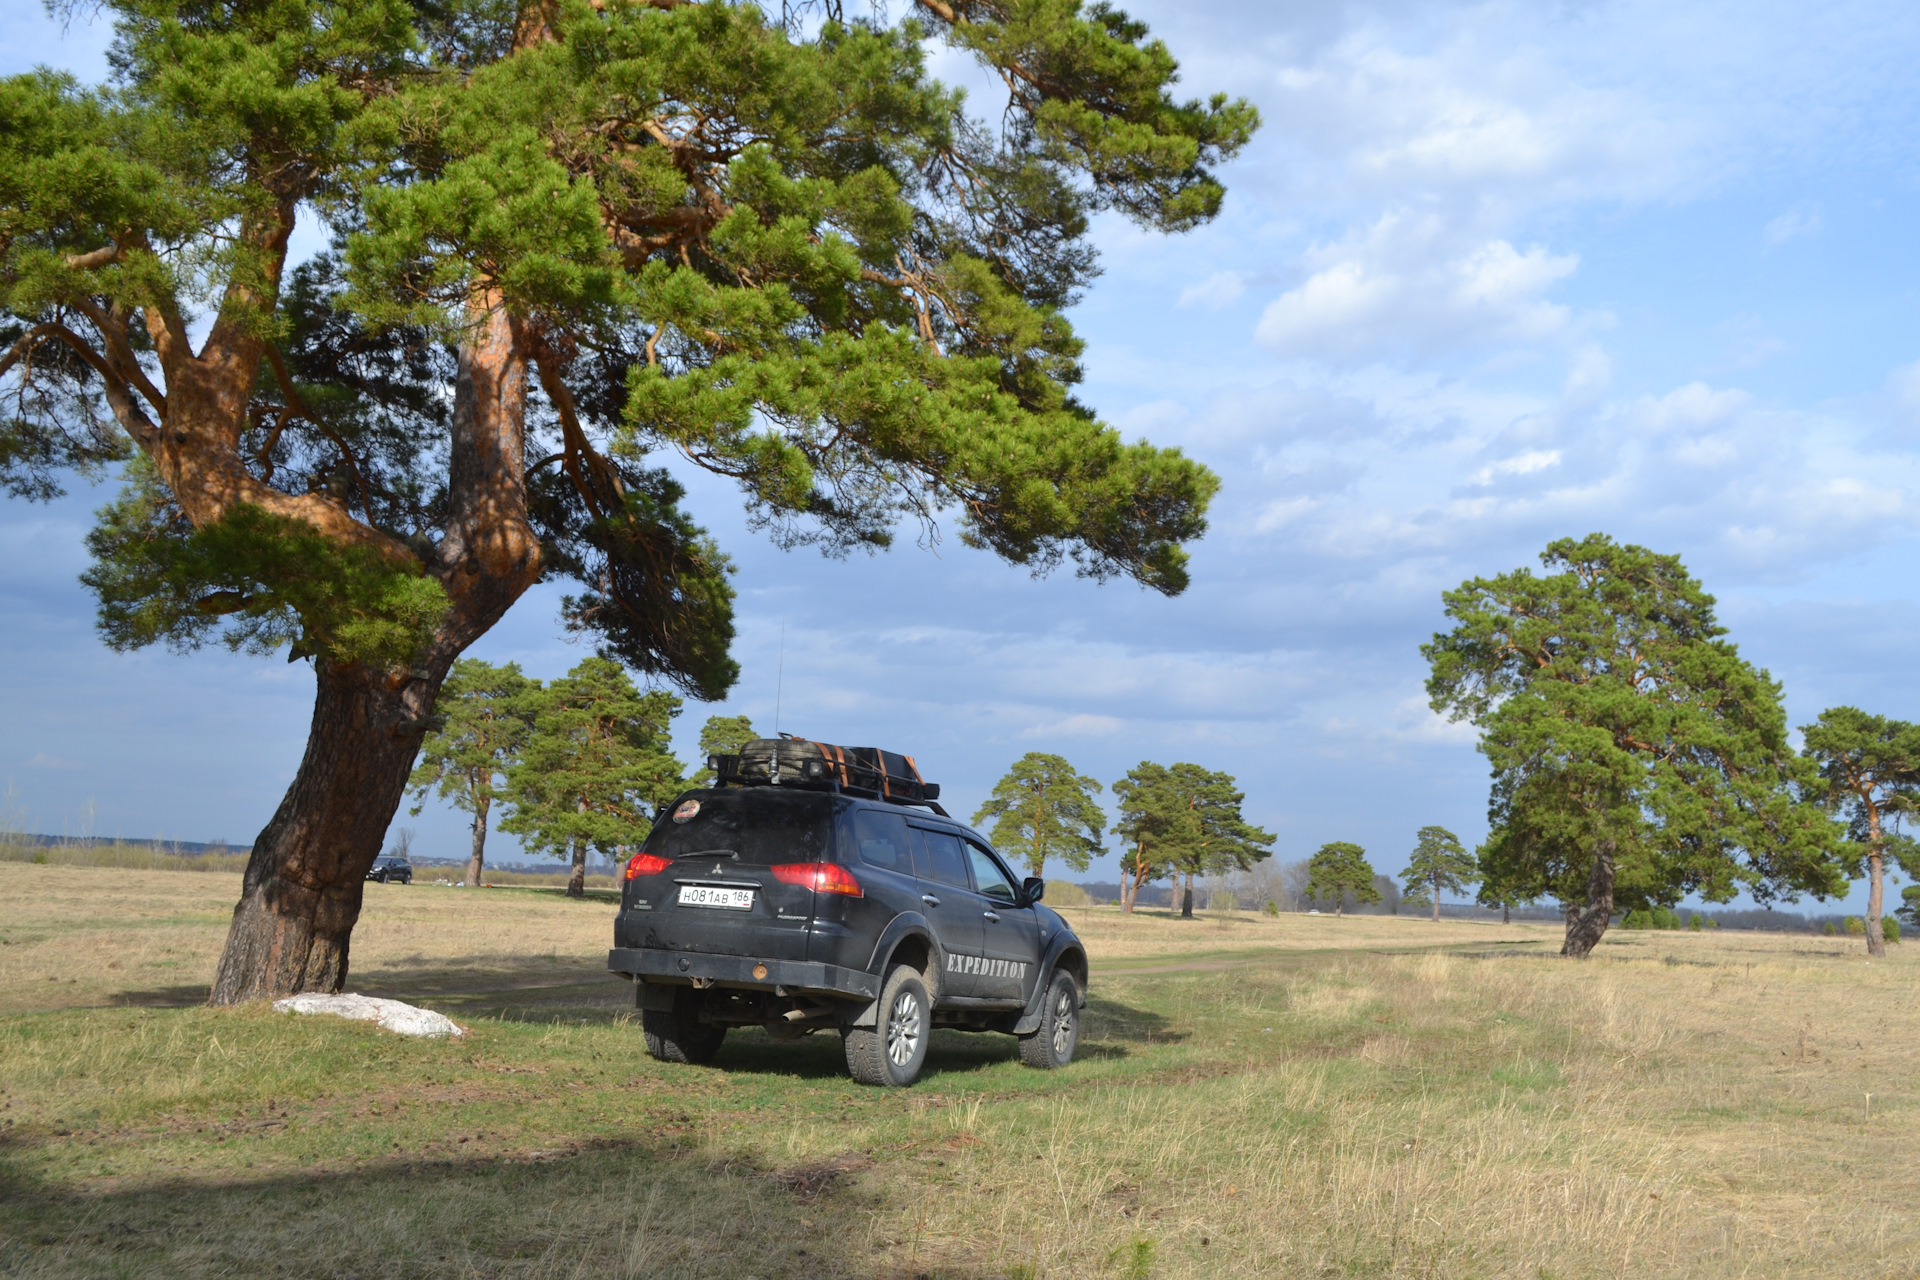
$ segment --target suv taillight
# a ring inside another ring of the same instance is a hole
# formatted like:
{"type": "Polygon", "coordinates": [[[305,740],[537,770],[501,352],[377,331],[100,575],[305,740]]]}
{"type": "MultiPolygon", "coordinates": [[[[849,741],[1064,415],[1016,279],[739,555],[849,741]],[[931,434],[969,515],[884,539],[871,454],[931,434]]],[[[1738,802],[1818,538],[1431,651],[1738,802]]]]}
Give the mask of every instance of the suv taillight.
{"type": "Polygon", "coordinates": [[[807,887],[822,893],[833,893],[856,897],[864,896],[858,881],[849,870],[837,864],[829,863],[797,863],[775,865],[770,868],[772,875],[781,883],[807,887]]]}
{"type": "Polygon", "coordinates": [[[627,864],[624,879],[631,880],[639,877],[655,875],[667,869],[670,864],[669,860],[643,852],[635,855],[627,864]]]}

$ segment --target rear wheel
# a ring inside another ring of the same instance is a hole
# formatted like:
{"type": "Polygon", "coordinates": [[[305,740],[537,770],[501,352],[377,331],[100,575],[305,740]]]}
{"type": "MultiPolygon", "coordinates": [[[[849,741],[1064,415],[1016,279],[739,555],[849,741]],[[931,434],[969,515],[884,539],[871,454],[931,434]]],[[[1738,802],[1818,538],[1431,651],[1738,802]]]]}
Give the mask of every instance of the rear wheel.
{"type": "Polygon", "coordinates": [[[701,1023],[697,1016],[697,998],[692,988],[676,988],[673,1010],[643,1010],[641,1019],[647,1053],[658,1060],[689,1065],[702,1065],[711,1061],[724,1041],[726,1028],[701,1023]]]}
{"type": "Polygon", "coordinates": [[[931,1003],[923,979],[917,970],[904,965],[894,968],[882,988],[875,1028],[850,1028],[845,1034],[845,1052],[850,1074],[860,1083],[884,1087],[903,1087],[914,1082],[925,1064],[931,1027],[931,1003]]]}
{"type": "Polygon", "coordinates": [[[1043,1003],[1041,1024],[1034,1032],[1018,1037],[1021,1059],[1029,1066],[1041,1069],[1054,1069],[1066,1066],[1071,1062],[1077,1043],[1079,992],[1077,983],[1071,974],[1057,970],[1052,977],[1043,1003]]]}

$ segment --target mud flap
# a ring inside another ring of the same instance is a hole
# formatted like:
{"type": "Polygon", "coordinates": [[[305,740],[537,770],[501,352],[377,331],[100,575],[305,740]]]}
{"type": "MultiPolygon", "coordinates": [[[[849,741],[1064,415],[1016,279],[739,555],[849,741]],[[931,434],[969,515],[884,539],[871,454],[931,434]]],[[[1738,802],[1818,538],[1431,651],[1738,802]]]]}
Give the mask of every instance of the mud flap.
{"type": "Polygon", "coordinates": [[[675,993],[679,988],[665,984],[644,982],[636,980],[635,985],[635,1007],[642,1010],[671,1013],[675,1008],[675,993]]]}

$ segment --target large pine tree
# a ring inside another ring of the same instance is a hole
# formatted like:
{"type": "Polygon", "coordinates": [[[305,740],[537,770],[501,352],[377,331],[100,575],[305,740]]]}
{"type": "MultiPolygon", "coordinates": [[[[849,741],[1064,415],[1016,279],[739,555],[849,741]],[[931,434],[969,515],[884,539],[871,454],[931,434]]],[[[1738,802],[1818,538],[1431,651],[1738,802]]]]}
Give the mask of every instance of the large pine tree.
{"type": "Polygon", "coordinates": [[[255,847],[213,988],[215,1003],[342,985],[362,888],[452,662],[544,574],[572,578],[565,619],[628,665],[710,698],[733,682],[730,566],[679,506],[681,490],[649,457],[662,451],[738,482],[757,521],[785,543],[885,546],[896,522],[957,511],[962,539],[1038,569],[1072,558],[1082,572],[1178,592],[1216,479],[1177,453],[1123,440],[1072,397],[1082,347],[1062,314],[1094,274],[1088,217],[1112,209],[1158,231],[1181,231],[1215,215],[1223,193],[1210,168],[1242,147],[1257,122],[1246,103],[1174,99],[1175,60],[1139,23],[1079,0],[920,0],[890,26],[689,0],[209,3],[205,0],[111,0],[120,25],[110,85],[41,72],[0,81],[0,379],[15,411],[0,427],[0,480],[29,498],[56,492],[62,469],[141,458],[95,541],[104,634],[114,644],[228,642],[311,659],[317,696],[306,757],[255,847]],[[924,66],[929,35],[979,60],[1009,91],[984,122],[924,66]],[[318,213],[340,236],[340,257],[288,280],[288,245],[298,220],[318,213]]]}
{"type": "Polygon", "coordinates": [[[1525,570],[1469,581],[1442,597],[1454,627],[1422,647],[1432,671],[1427,685],[1433,709],[1476,724],[1493,773],[1489,839],[1480,854],[1484,902],[1518,902],[1549,895],[1560,899],[1567,919],[1563,955],[1584,959],[1603,936],[1616,909],[1670,906],[1690,892],[1722,903],[1743,890],[1758,899],[1842,890],[1832,825],[1806,797],[1818,789],[1817,772],[1790,749],[1779,683],[1741,657],[1716,618],[1713,600],[1677,558],[1595,534],[1552,542],[1541,555],[1545,575],[1525,570]]]}

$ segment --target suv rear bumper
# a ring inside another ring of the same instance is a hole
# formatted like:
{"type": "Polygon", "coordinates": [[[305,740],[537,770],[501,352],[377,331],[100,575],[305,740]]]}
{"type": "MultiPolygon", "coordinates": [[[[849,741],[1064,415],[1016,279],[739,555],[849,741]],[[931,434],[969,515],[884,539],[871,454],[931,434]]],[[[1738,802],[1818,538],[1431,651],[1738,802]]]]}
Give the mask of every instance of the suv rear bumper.
{"type": "Polygon", "coordinates": [[[739,956],[640,948],[615,948],[608,953],[609,970],[645,980],[684,983],[697,978],[728,987],[835,995],[869,1002],[877,998],[879,983],[871,974],[820,962],[765,960],[739,956]],[[756,966],[764,966],[764,977],[755,973],[756,966]]]}

